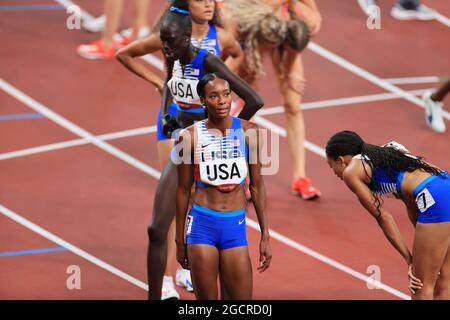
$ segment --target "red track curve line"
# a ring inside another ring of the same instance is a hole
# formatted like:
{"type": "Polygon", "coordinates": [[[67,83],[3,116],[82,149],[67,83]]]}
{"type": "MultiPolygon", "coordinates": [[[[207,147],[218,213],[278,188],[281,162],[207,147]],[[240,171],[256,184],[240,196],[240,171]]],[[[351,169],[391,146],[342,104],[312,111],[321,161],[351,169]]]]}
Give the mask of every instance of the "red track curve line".
{"type": "MultiPolygon", "coordinates": [[[[26,105],[44,115],[48,118],[62,127],[83,138],[103,150],[126,162],[130,165],[159,180],[160,175],[159,171],[139,161],[122,151],[99,139],[90,133],[51,110],[47,107],[28,96],[24,93],[6,82],[0,78],[0,88],[26,105]]],[[[361,280],[363,279],[368,283],[373,281],[371,278],[356,271],[330,258],[324,256],[317,252],[283,236],[279,233],[272,230],[272,237],[289,246],[292,246],[292,242],[296,244],[293,248],[303,253],[311,256],[333,267],[361,280]],[[320,259],[317,257],[323,257],[327,259],[320,259]],[[308,248],[305,252],[303,248],[308,248]],[[338,267],[343,265],[345,268],[338,267]],[[285,242],[287,238],[289,241],[285,242]]],[[[403,299],[409,298],[407,295],[387,285],[383,285],[379,288],[403,299]]],[[[259,231],[256,221],[247,218],[248,226],[259,231]]],[[[312,152],[321,152],[321,148],[316,145],[312,152]]],[[[9,217],[13,216],[18,219],[23,217],[9,214],[9,217]]],[[[1,207],[3,215],[5,213],[5,207],[1,207]]],[[[59,241],[63,241],[59,237],[59,241]]],[[[29,223],[33,224],[27,220],[29,223]]]]}
{"type": "Polygon", "coordinates": [[[116,268],[68,242],[44,229],[9,209],[4,206],[0,204],[0,213],[1,213],[12,220],[33,231],[34,232],[66,249],[98,266],[103,269],[108,271],[117,276],[141,288],[148,291],[148,285],[145,283],[116,268]]]}

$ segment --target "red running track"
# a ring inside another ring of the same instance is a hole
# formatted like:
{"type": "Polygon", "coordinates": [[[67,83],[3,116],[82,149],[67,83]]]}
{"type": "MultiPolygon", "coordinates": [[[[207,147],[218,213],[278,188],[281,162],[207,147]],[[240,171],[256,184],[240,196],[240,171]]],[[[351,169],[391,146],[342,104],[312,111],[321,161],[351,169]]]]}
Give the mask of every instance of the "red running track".
{"type": "MultiPolygon", "coordinates": [[[[0,299],[145,299],[146,265],[146,228],[151,218],[152,201],[157,179],[135,167],[158,168],[154,133],[148,132],[106,141],[138,161],[131,165],[95,145],[82,140],[78,134],[68,130],[69,123],[45,117],[25,120],[0,120],[0,264],[0,299]],[[78,265],[81,271],[81,290],[68,290],[66,284],[68,278],[67,267],[78,265]],[[77,145],[22,155],[10,152],[75,140],[77,145]],[[1,253],[64,246],[64,251],[1,257],[1,253]],[[36,233],[36,225],[43,229],[36,233]]],[[[307,153],[307,173],[324,194],[319,201],[306,202],[290,195],[290,164],[286,142],[282,137],[280,145],[281,167],[276,175],[266,177],[270,226],[275,232],[272,237],[273,261],[269,270],[262,274],[254,273],[254,298],[259,299],[398,299],[407,297],[406,265],[385,239],[374,221],[359,205],[352,195],[332,173],[322,157],[312,152],[307,153]],[[385,290],[368,289],[364,277],[369,266],[379,266],[385,290]]],[[[39,103],[82,129],[89,137],[155,125],[160,98],[154,90],[114,61],[86,61],[76,56],[75,49],[78,44],[94,40],[96,36],[78,30],[70,31],[65,28],[66,11],[16,12],[0,12],[0,39],[9,45],[0,47],[0,109],[1,115],[36,113],[39,103]],[[7,83],[34,100],[19,100],[7,83]]],[[[367,30],[362,12],[356,2],[323,0],[319,4],[324,19],[323,28],[314,42],[380,78],[387,78],[448,75],[450,67],[445,53],[450,51],[447,26],[438,22],[400,22],[389,18],[390,1],[379,1],[382,11],[382,30],[367,30]]],[[[372,143],[384,143],[391,140],[399,141],[438,166],[448,167],[449,133],[437,135],[425,127],[423,109],[404,99],[396,97],[388,100],[339,105],[304,111],[308,141],[322,148],[332,133],[344,129],[355,130],[372,143]]],[[[388,93],[384,89],[308,49],[304,54],[307,83],[305,107],[316,101],[388,93]]],[[[267,80],[260,84],[267,109],[281,104],[272,71],[267,64],[267,80]]],[[[413,230],[400,203],[387,201],[388,205],[408,243],[412,244],[413,230]]],[[[248,231],[249,244],[254,267],[258,260],[258,234],[250,221],[248,231]]],[[[76,0],[78,5],[95,16],[101,13],[101,1],[76,0]]],[[[424,2],[450,17],[450,4],[437,0],[424,2]]],[[[284,127],[283,114],[262,116],[278,127],[284,127]]],[[[437,87],[438,83],[399,86],[406,91],[437,87]]],[[[16,1],[12,4],[56,4],[49,0],[16,1]]],[[[164,1],[153,1],[152,20],[157,15],[164,1]]],[[[193,295],[181,289],[182,299],[194,299],[193,295]]],[[[126,10],[123,27],[130,19],[130,12],[126,10]]],[[[256,219],[252,208],[248,217],[256,219]]]]}

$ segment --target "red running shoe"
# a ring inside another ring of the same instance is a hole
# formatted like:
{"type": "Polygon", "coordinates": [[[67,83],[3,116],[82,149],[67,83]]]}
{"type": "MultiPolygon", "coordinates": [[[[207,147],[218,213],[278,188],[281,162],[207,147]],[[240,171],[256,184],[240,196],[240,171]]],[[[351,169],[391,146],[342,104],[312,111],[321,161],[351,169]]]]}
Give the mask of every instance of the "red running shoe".
{"type": "Polygon", "coordinates": [[[113,48],[105,48],[101,41],[95,41],[90,44],[78,46],[77,51],[77,52],[80,56],[84,58],[93,60],[98,59],[113,59],[115,56],[115,49],[113,48]]]}
{"type": "Polygon", "coordinates": [[[321,196],[321,191],[311,185],[311,181],[309,178],[305,177],[301,177],[292,183],[292,191],[294,195],[299,195],[302,199],[306,200],[310,200],[315,199],[321,196]]]}

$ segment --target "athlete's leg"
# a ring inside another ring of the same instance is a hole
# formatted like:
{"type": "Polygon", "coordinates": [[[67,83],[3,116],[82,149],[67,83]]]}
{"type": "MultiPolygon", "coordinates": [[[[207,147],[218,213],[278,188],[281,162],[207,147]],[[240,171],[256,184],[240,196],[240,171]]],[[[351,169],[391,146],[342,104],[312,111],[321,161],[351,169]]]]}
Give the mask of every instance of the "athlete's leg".
{"type": "Polygon", "coordinates": [[[441,223],[417,223],[416,227],[413,252],[413,272],[415,276],[421,280],[423,284],[423,288],[415,292],[417,293],[411,297],[414,299],[433,299],[434,295],[434,289],[436,285],[438,277],[438,273],[444,266],[445,259],[450,243],[450,222],[443,222],[441,223]]]}
{"type": "Polygon", "coordinates": [[[138,38],[140,30],[148,25],[149,8],[150,4],[150,0],[135,0],[134,9],[134,22],[132,26],[133,32],[130,40],[133,41],[138,38]]]}
{"type": "Polygon", "coordinates": [[[176,196],[177,176],[176,166],[170,161],[162,173],[158,184],[154,199],[152,224],[148,227],[149,243],[147,262],[147,267],[149,287],[149,298],[159,300],[161,296],[162,282],[164,272],[167,262],[167,234],[175,215],[176,205],[174,200],[176,196]]]}
{"type": "MultiPolygon", "coordinates": [[[[175,238],[175,225],[173,219],[168,232],[167,255],[167,261],[165,270],[164,275],[171,276],[172,269],[173,265],[173,257],[175,257],[175,250],[176,248],[174,240],[175,238]]],[[[159,160],[161,171],[165,168],[170,159],[170,154],[173,147],[174,141],[170,139],[160,140],[157,145],[158,151],[159,160]]]]}
{"type": "Polygon", "coordinates": [[[252,299],[252,294],[253,284],[251,263],[247,246],[242,246],[220,251],[220,274],[222,279],[221,283],[225,288],[228,299],[237,300],[248,300],[252,299]]]}
{"type": "Polygon", "coordinates": [[[450,80],[449,80],[441,86],[436,92],[432,94],[431,99],[434,101],[441,102],[450,91],[450,80]]]}
{"type": "Polygon", "coordinates": [[[440,274],[439,274],[435,288],[434,295],[434,299],[445,300],[450,300],[450,246],[447,250],[447,253],[443,264],[440,270],[440,274]]]}
{"type": "Polygon", "coordinates": [[[105,47],[109,48],[113,46],[113,37],[119,28],[120,20],[122,13],[123,4],[123,0],[104,0],[104,11],[106,18],[106,23],[105,28],[102,33],[101,41],[105,47]]]}
{"type": "Polygon", "coordinates": [[[272,61],[277,77],[282,95],[285,112],[287,139],[289,150],[293,165],[293,180],[306,176],[305,169],[305,150],[304,146],[305,134],[305,126],[303,116],[300,105],[304,89],[303,65],[301,56],[294,52],[290,51],[285,53],[284,60],[277,54],[272,55],[272,61]]]}
{"type": "Polygon", "coordinates": [[[219,270],[219,252],[217,248],[210,245],[202,244],[193,244],[187,246],[189,264],[191,269],[191,275],[195,293],[197,300],[218,300],[218,295],[217,278],[219,270]]]}

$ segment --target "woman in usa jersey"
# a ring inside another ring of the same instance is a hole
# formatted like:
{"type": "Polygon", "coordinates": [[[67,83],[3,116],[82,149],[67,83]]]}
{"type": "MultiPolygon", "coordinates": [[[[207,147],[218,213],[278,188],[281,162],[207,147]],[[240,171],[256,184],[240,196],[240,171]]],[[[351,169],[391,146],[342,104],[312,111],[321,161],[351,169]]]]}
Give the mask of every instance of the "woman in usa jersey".
{"type": "Polygon", "coordinates": [[[220,275],[222,291],[227,293],[226,299],[252,299],[252,269],[247,245],[245,219],[246,198],[243,187],[248,173],[250,177],[250,190],[261,230],[259,271],[263,272],[270,266],[271,252],[269,241],[268,222],[266,207],[266,196],[259,156],[261,145],[258,126],[250,122],[230,116],[231,100],[231,90],[228,82],[213,73],[205,75],[197,86],[197,92],[208,113],[208,118],[198,122],[182,131],[176,146],[178,174],[176,201],[177,208],[176,221],[177,260],[185,268],[190,268],[194,289],[197,299],[219,299],[217,280],[220,275]],[[192,206],[188,213],[191,188],[195,182],[195,191],[192,206]]]}
{"type": "Polygon", "coordinates": [[[402,145],[392,142],[382,147],[366,143],[355,133],[350,131],[342,131],[331,137],[326,146],[327,162],[337,176],[342,179],[351,191],[355,194],[362,205],[377,221],[387,239],[403,257],[408,266],[409,287],[414,299],[450,299],[450,174],[426,162],[421,158],[410,154],[402,145]],[[412,255],[403,239],[393,217],[383,206],[382,197],[389,196],[400,199],[405,205],[410,220],[415,228],[414,242],[412,255]]]}

